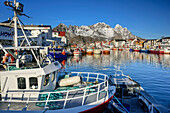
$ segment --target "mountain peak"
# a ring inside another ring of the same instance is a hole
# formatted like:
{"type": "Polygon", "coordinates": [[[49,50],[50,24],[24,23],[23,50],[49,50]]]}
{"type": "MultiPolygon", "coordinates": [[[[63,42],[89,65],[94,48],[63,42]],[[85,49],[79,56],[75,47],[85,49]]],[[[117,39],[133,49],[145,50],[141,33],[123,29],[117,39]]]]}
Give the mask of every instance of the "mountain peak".
{"type": "Polygon", "coordinates": [[[115,29],[118,28],[122,28],[120,29],[124,28],[120,25],[118,23],[115,27],[115,29]]]}
{"type": "Polygon", "coordinates": [[[115,27],[115,28],[110,27],[109,25],[103,22],[99,22],[97,23],[92,25],[86,26],[85,25],[79,26],[74,26],[70,25],[68,28],[65,24],[60,24],[55,28],[54,29],[54,30],[61,31],[65,31],[67,36],[70,38],[72,38],[76,36],[85,37],[83,38],[87,37],[90,37],[95,40],[105,40],[107,39],[112,40],[117,38],[122,39],[127,39],[137,37],[131,33],[126,27],[124,29],[121,25],[117,24],[115,27]]]}
{"type": "Polygon", "coordinates": [[[106,27],[107,28],[111,28],[109,25],[103,22],[99,22],[91,26],[97,27],[101,27],[102,28],[106,27]]]}

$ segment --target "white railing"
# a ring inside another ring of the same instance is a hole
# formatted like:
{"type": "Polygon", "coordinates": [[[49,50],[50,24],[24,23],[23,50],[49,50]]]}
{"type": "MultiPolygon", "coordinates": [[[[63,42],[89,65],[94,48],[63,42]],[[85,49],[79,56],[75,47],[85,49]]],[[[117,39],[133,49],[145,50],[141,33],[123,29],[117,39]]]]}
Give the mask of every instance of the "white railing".
{"type": "Polygon", "coordinates": [[[15,92],[1,93],[1,95],[3,94],[4,96],[4,94],[8,97],[6,97],[1,101],[0,102],[7,102],[9,103],[7,109],[8,111],[10,108],[11,101],[12,102],[16,103],[14,102],[26,103],[25,108],[27,109],[29,103],[41,103],[41,102],[45,103],[44,109],[48,109],[49,108],[48,103],[53,102],[63,102],[63,106],[61,103],[62,108],[61,106],[60,109],[65,109],[67,105],[68,101],[68,100],[81,99],[82,99],[81,103],[81,106],[85,105],[85,98],[93,95],[94,96],[96,97],[96,100],[92,101],[94,102],[99,101],[99,94],[102,92],[106,92],[106,96],[102,98],[106,98],[107,95],[108,97],[108,82],[107,80],[108,76],[104,74],[97,73],[79,72],[73,72],[70,74],[78,74],[75,76],[81,76],[83,80],[83,78],[85,78],[89,81],[92,80],[96,80],[101,82],[95,85],[89,86],[88,86],[78,89],[74,89],[65,91],[47,92],[15,92]],[[63,98],[61,99],[51,100],[50,97],[51,94],[57,94],[55,93],[59,94],[59,93],[63,94],[63,98]],[[44,94],[48,95],[46,99],[44,100],[38,100],[40,95],[41,95],[44,94]],[[14,95],[18,95],[17,94],[22,96],[18,99],[16,99],[15,100],[14,95]],[[79,91],[82,92],[82,96],[81,94],[76,94],[76,97],[72,97],[74,93],[74,96],[76,92],[78,93],[79,91]],[[36,93],[37,94],[37,98],[36,99],[32,99],[34,94],[34,97],[36,93]],[[90,89],[93,89],[94,91],[95,92],[90,92],[90,89]],[[88,89],[90,93],[87,93],[88,89]],[[24,98],[26,99],[23,99],[24,98]]]}

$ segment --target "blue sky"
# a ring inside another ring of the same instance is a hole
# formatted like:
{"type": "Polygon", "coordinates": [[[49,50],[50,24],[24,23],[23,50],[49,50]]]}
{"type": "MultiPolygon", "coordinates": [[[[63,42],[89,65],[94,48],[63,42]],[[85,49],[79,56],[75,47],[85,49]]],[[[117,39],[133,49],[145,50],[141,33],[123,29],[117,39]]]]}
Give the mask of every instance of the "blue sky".
{"type": "MultiPolygon", "coordinates": [[[[56,27],[59,23],[63,23],[67,25],[67,26],[72,25],[79,25],[77,26],[86,25],[90,25],[94,24],[98,22],[104,22],[114,28],[117,23],[123,26],[128,28],[133,34],[147,39],[160,38],[163,36],[170,36],[170,0],[20,0],[18,1],[24,4],[24,13],[34,18],[29,19],[23,16],[21,19],[25,24],[47,24],[53,26],[51,27],[56,27]]],[[[12,17],[13,15],[12,11],[8,10],[8,8],[3,4],[3,0],[0,0],[0,21],[5,21],[8,17],[12,17]]]]}

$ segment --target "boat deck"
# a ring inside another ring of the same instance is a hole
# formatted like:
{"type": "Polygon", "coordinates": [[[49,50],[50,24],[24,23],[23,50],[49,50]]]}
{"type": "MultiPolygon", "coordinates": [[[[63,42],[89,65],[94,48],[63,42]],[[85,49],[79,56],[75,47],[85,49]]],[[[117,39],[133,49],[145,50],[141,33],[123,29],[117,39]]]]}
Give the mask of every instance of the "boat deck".
{"type": "MultiPolygon", "coordinates": [[[[46,101],[42,102],[31,102],[27,104],[27,102],[26,101],[22,102],[23,101],[17,102],[5,102],[1,101],[0,104],[0,110],[22,110],[27,108],[27,110],[44,110],[45,105],[46,101]]],[[[48,105],[47,106],[48,108],[52,110],[55,109],[63,109],[65,103],[66,105],[65,106],[66,109],[69,108],[75,107],[82,106],[82,105],[83,98],[78,98],[76,99],[71,99],[66,101],[66,103],[65,102],[65,99],[60,101],[55,101],[55,100],[51,102],[50,101],[48,105]]],[[[86,105],[97,101],[97,93],[91,93],[90,95],[85,97],[84,99],[84,103],[83,105],[86,105]]],[[[100,100],[104,99],[103,103],[105,100],[106,102],[107,96],[107,92],[105,91],[100,93],[99,92],[98,100],[100,100]]],[[[76,93],[72,94],[69,95],[69,98],[74,98],[82,96],[85,93],[78,91],[76,93]]],[[[64,95],[63,98],[65,98],[64,95]]]]}

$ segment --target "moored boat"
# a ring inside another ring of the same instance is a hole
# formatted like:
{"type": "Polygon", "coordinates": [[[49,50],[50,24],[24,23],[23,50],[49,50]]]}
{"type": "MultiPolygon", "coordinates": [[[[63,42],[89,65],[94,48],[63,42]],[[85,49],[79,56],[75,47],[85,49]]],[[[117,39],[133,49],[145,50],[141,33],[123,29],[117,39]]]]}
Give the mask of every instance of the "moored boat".
{"type": "Polygon", "coordinates": [[[116,70],[115,74],[110,76],[112,76],[109,81],[111,84],[116,86],[116,92],[113,99],[110,102],[108,106],[108,109],[109,113],[132,113],[130,112],[137,113],[145,113],[143,112],[156,113],[167,112],[163,106],[159,105],[159,103],[143,89],[139,83],[134,80],[128,75],[128,76],[123,74],[123,72],[119,69],[120,70],[116,70]]]}
{"type": "Polygon", "coordinates": [[[139,52],[149,53],[149,50],[144,49],[140,49],[139,52]]]}
{"type": "Polygon", "coordinates": [[[134,50],[131,48],[128,50],[132,52],[134,50]]]}
{"type": "Polygon", "coordinates": [[[91,55],[93,54],[93,49],[89,48],[86,50],[86,54],[91,55]]]}
{"type": "Polygon", "coordinates": [[[132,50],[135,52],[139,52],[141,50],[137,48],[136,48],[132,50]]]}
{"type": "Polygon", "coordinates": [[[118,48],[119,51],[122,51],[124,49],[122,48],[118,48]]]}
{"type": "Polygon", "coordinates": [[[101,49],[94,49],[93,53],[96,54],[101,54],[101,49]]]}
{"type": "Polygon", "coordinates": [[[170,54],[170,48],[164,48],[164,53],[166,54],[170,54]]]}
{"type": "Polygon", "coordinates": [[[105,54],[110,54],[110,48],[103,47],[105,48],[102,49],[102,53],[105,54]]]}
{"type": "Polygon", "coordinates": [[[74,50],[73,54],[76,55],[82,55],[82,53],[80,49],[78,48],[74,49],[74,50]]]}
{"type": "Polygon", "coordinates": [[[150,48],[149,53],[158,54],[164,54],[164,50],[156,49],[151,49],[150,48]]]}

